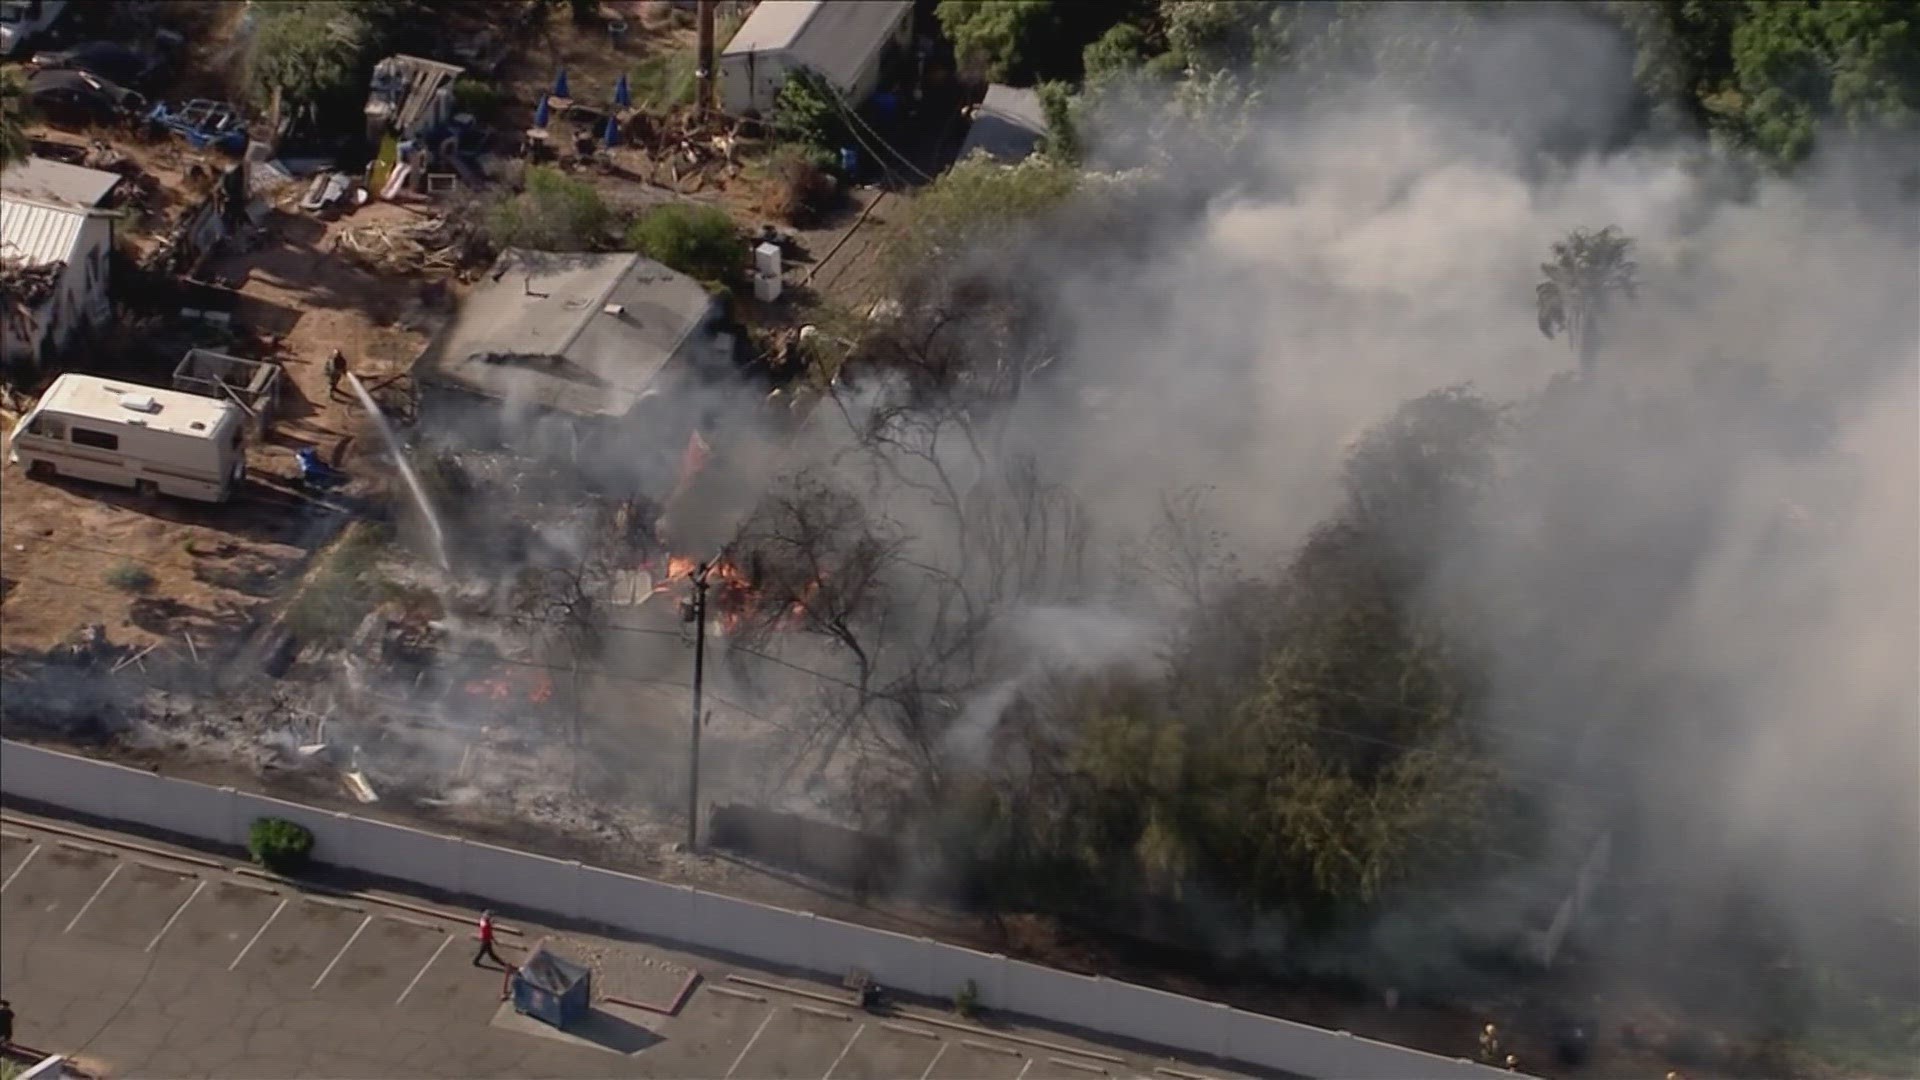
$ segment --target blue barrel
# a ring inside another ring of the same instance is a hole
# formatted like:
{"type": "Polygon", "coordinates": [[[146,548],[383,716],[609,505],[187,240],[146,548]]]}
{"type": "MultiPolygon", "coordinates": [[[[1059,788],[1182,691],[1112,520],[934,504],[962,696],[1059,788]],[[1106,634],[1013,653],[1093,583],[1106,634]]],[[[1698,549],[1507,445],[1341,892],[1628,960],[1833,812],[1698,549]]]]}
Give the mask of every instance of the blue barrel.
{"type": "Polygon", "coordinates": [[[850,177],[858,175],[859,167],[859,156],[856,149],[849,147],[842,147],[840,151],[840,163],[842,171],[850,177]]]}

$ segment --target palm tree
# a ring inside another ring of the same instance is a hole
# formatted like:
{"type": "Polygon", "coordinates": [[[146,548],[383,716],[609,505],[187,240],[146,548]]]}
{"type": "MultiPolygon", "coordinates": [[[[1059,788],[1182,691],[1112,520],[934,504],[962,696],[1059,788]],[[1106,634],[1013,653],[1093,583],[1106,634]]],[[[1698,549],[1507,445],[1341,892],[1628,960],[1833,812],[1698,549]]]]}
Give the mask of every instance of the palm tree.
{"type": "Polygon", "coordinates": [[[23,126],[29,117],[24,85],[15,69],[0,72],[0,169],[26,159],[29,153],[30,143],[23,126]]]}
{"type": "Polygon", "coordinates": [[[1549,339],[1563,329],[1577,358],[1582,375],[1589,375],[1600,345],[1600,331],[1615,295],[1635,298],[1637,264],[1630,257],[1634,242],[1614,225],[1596,231],[1578,227],[1551,247],[1553,261],[1540,265],[1545,279],[1536,288],[1538,326],[1549,339]]]}

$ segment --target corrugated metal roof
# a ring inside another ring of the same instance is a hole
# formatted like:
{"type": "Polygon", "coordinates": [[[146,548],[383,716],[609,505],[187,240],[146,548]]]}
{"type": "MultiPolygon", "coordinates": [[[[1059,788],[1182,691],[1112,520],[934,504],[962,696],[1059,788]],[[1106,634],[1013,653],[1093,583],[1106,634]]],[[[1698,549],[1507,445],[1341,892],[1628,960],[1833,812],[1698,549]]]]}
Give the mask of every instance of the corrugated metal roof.
{"type": "Polygon", "coordinates": [[[68,164],[40,157],[31,157],[0,172],[0,192],[8,197],[59,205],[83,207],[96,207],[122,179],[116,174],[68,164]]]}
{"type": "Polygon", "coordinates": [[[912,7],[911,0],[762,0],[724,49],[722,56],[782,51],[843,87],[851,85],[863,65],[875,55],[912,7]]]}
{"type": "Polygon", "coordinates": [[[30,266],[70,261],[88,215],[84,210],[66,209],[6,198],[0,200],[0,258],[20,261],[30,266]]]}

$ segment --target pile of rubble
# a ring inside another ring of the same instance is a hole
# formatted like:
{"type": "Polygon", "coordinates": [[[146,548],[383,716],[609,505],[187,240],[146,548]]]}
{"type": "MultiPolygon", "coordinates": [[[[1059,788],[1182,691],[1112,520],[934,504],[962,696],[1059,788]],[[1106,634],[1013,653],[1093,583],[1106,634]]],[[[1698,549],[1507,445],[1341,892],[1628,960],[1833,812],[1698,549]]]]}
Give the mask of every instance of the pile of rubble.
{"type": "Polygon", "coordinates": [[[5,294],[9,306],[23,313],[30,312],[50,296],[58,284],[65,268],[65,262],[57,260],[38,264],[29,264],[17,258],[0,258],[0,292],[5,294]]]}
{"type": "Polygon", "coordinates": [[[647,182],[689,195],[738,177],[742,170],[738,157],[741,131],[738,122],[703,121],[695,110],[682,108],[656,119],[639,112],[626,121],[626,146],[613,152],[614,164],[647,182]]]}
{"type": "Polygon", "coordinates": [[[452,217],[435,217],[394,224],[365,224],[342,229],[334,237],[334,248],[374,269],[399,272],[418,272],[426,270],[454,270],[465,264],[476,249],[474,229],[470,225],[452,217]]]}

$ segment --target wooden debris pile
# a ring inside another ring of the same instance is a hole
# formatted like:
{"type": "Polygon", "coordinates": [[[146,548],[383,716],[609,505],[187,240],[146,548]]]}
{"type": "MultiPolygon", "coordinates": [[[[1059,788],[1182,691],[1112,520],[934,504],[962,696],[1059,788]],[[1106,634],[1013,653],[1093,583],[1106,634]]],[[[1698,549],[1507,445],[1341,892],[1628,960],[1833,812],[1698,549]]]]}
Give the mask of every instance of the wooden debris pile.
{"type": "Polygon", "coordinates": [[[639,112],[627,120],[624,151],[615,151],[616,162],[647,182],[692,194],[735,178],[742,172],[738,156],[741,140],[740,122],[729,119],[701,120],[697,111],[683,107],[658,118],[639,112]]]}
{"type": "Polygon", "coordinates": [[[0,293],[5,294],[8,307],[22,314],[30,312],[53,293],[65,269],[65,262],[58,260],[37,264],[29,264],[19,258],[0,258],[0,293]]]}
{"type": "Polygon", "coordinates": [[[334,244],[336,249],[372,268],[387,271],[416,272],[428,270],[455,270],[466,261],[474,248],[475,236],[470,225],[449,217],[437,217],[395,224],[369,224],[349,227],[335,234],[334,244]]]}

